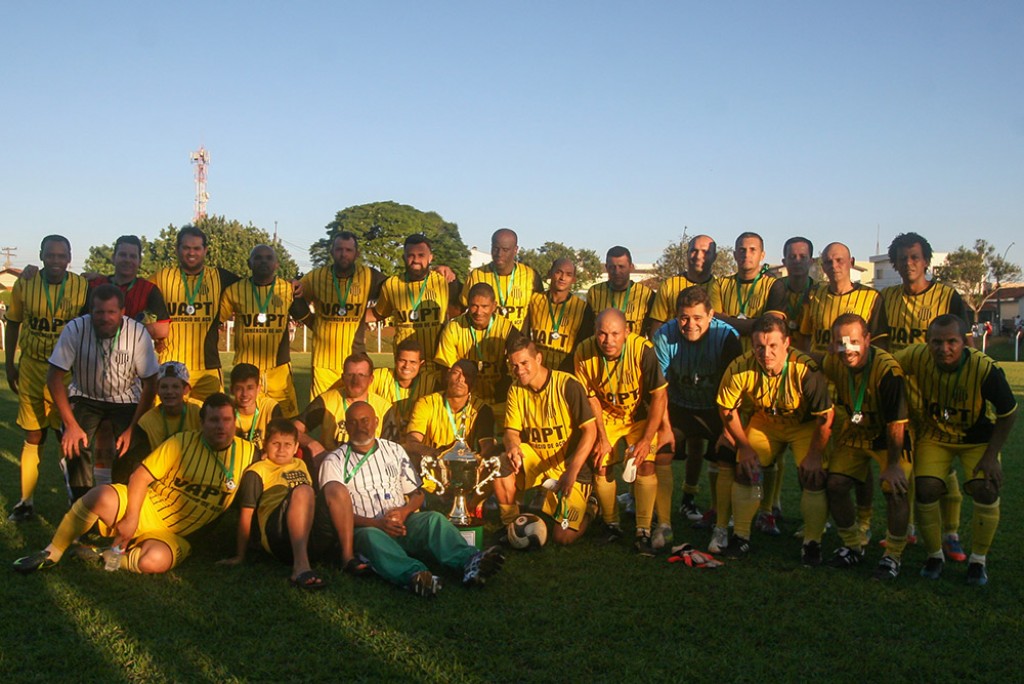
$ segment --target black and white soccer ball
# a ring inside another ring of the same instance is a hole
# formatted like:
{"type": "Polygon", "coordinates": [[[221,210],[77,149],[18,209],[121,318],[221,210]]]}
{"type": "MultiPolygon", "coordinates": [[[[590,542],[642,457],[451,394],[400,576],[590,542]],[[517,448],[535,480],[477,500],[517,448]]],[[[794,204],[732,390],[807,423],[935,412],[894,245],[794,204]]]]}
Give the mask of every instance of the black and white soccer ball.
{"type": "Polygon", "coordinates": [[[523,550],[539,549],[544,546],[548,537],[548,531],[546,523],[536,515],[527,513],[520,515],[507,526],[509,545],[516,549],[523,550]]]}

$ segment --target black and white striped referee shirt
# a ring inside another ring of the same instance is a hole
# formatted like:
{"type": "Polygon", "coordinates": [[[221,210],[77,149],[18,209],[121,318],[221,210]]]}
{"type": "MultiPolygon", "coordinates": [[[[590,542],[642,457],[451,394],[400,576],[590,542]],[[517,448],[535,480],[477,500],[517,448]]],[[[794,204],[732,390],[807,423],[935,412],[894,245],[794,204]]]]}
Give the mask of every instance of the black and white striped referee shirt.
{"type": "Polygon", "coordinates": [[[348,443],[344,443],[327,455],[321,465],[319,479],[321,487],[332,481],[340,482],[346,486],[352,499],[353,510],[356,515],[368,518],[379,518],[388,510],[405,505],[406,497],[421,486],[421,480],[403,447],[396,443],[385,439],[378,439],[369,453],[359,453],[348,443]]]}

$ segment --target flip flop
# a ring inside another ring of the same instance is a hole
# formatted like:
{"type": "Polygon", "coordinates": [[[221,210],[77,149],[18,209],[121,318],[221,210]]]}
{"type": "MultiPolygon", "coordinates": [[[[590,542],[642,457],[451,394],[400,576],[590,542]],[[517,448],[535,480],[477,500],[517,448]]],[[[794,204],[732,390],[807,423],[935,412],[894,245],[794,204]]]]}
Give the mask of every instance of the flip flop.
{"type": "Polygon", "coordinates": [[[318,576],[316,572],[311,569],[300,574],[297,578],[289,578],[290,586],[308,591],[313,591],[322,589],[326,586],[326,582],[318,576]]]}
{"type": "Polygon", "coordinates": [[[361,576],[370,572],[371,568],[368,559],[367,559],[360,555],[356,555],[344,564],[342,569],[344,573],[354,576],[361,576]]]}

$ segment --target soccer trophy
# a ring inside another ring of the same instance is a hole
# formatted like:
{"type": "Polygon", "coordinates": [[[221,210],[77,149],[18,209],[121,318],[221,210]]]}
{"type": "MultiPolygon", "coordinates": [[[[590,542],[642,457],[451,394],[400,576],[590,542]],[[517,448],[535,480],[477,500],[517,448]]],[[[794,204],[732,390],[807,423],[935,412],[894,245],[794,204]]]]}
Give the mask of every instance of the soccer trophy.
{"type": "Polygon", "coordinates": [[[483,494],[484,487],[498,476],[500,469],[500,459],[496,456],[485,459],[471,450],[464,440],[459,439],[453,446],[435,456],[425,456],[421,461],[421,478],[436,484],[435,494],[443,496],[450,487],[453,498],[453,505],[448,517],[453,524],[464,527],[472,525],[472,518],[467,501],[468,492],[473,492],[478,496],[483,494]]]}

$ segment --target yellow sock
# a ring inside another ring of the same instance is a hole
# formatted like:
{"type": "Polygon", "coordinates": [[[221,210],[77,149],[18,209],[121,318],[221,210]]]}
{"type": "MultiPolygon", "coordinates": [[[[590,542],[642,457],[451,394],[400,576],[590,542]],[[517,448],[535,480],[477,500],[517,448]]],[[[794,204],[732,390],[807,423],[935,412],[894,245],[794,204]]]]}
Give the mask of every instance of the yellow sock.
{"type": "Polygon", "coordinates": [[[91,528],[98,518],[98,514],[93,513],[80,499],[73,504],[68,512],[61,521],[50,543],[46,548],[49,552],[51,559],[58,561],[69,546],[79,537],[91,528]]]}
{"type": "Polygon", "coordinates": [[[873,516],[873,508],[870,506],[857,506],[857,525],[860,529],[865,531],[870,529],[873,516]]]}
{"type": "Polygon", "coordinates": [[[719,470],[717,464],[712,463],[708,467],[709,490],[711,495],[711,508],[715,508],[716,504],[717,490],[717,485],[719,470]]]}
{"type": "Polygon", "coordinates": [[[973,509],[971,554],[979,556],[987,555],[1000,520],[1000,502],[998,498],[995,503],[986,505],[975,502],[973,509]]]}
{"type": "Polygon", "coordinates": [[[916,510],[916,478],[912,476],[908,478],[908,485],[907,498],[910,503],[908,519],[908,535],[914,534],[916,510]]]}
{"type": "Polygon", "coordinates": [[[857,525],[845,528],[838,528],[837,531],[843,543],[843,545],[854,549],[860,549],[862,545],[861,535],[857,525]]]}
{"type": "Polygon", "coordinates": [[[886,546],[885,555],[889,556],[900,562],[907,543],[907,539],[906,535],[898,537],[890,533],[888,533],[886,537],[886,546]]]}
{"type": "Polygon", "coordinates": [[[658,480],[655,474],[648,475],[638,475],[634,483],[634,489],[636,516],[636,528],[651,530],[653,514],[658,492],[658,480]]]}
{"type": "Polygon", "coordinates": [[[781,508],[781,496],[785,470],[785,460],[781,455],[775,462],[776,473],[771,495],[772,506],[781,508]]]}
{"type": "Polygon", "coordinates": [[[917,517],[917,531],[929,556],[941,553],[941,516],[939,502],[938,501],[927,504],[916,503],[917,517]]]}
{"type": "Polygon", "coordinates": [[[25,502],[31,502],[33,497],[34,491],[38,483],[41,446],[32,444],[25,442],[22,449],[20,461],[21,489],[21,499],[25,502]]]}
{"type": "MultiPolygon", "coordinates": [[[[731,504],[734,514],[734,535],[750,540],[752,523],[762,498],[757,495],[754,487],[734,482],[732,488],[731,504]]],[[[726,527],[728,519],[723,519],[719,510],[719,527],[726,527]]]]}
{"type": "Polygon", "coordinates": [[[674,479],[672,465],[655,465],[655,473],[657,480],[657,492],[655,504],[659,524],[666,524],[671,525],[672,519],[672,502],[674,483],[674,479]]]}
{"type": "MultiPolygon", "coordinates": [[[[699,493],[700,489],[699,485],[690,485],[684,481],[682,488],[682,492],[685,494],[695,495],[699,493]]],[[[671,470],[671,466],[667,466],[670,470],[671,470]]]]}
{"type": "Polygon", "coordinates": [[[716,520],[716,526],[723,528],[727,528],[732,511],[733,492],[735,477],[735,471],[734,466],[730,466],[720,465],[717,479],[715,503],[717,513],[716,520]]]}
{"type": "Polygon", "coordinates": [[[945,481],[947,491],[941,500],[941,508],[944,533],[958,533],[961,521],[961,514],[963,497],[956,472],[951,470],[945,481]]]}
{"type": "Polygon", "coordinates": [[[802,494],[800,507],[804,523],[804,543],[812,541],[820,543],[828,516],[828,507],[826,494],[825,490],[813,491],[805,489],[802,494]]]}
{"type": "Polygon", "coordinates": [[[618,509],[616,497],[616,483],[607,481],[606,476],[595,476],[594,481],[594,491],[597,497],[601,507],[602,519],[607,524],[617,524],[619,521],[618,509]]]}
{"type": "Polygon", "coordinates": [[[771,513],[774,499],[775,484],[778,474],[778,469],[775,464],[761,470],[763,478],[762,487],[764,493],[759,508],[759,512],[771,513]]]}
{"type": "Polygon", "coordinates": [[[519,507],[516,503],[510,504],[505,504],[499,503],[499,513],[502,524],[506,526],[514,521],[519,514],[519,507]]]}
{"type": "Polygon", "coordinates": [[[141,545],[136,545],[128,550],[122,557],[120,567],[134,573],[141,573],[139,566],[139,561],[142,554],[142,550],[141,545]]]}

